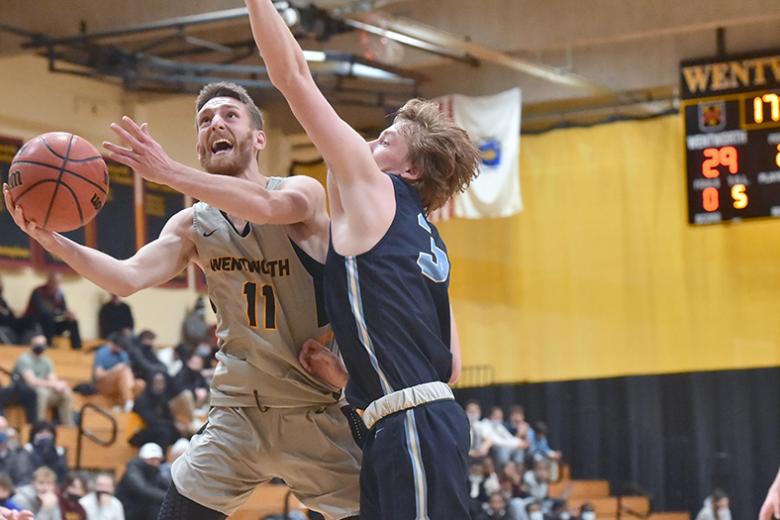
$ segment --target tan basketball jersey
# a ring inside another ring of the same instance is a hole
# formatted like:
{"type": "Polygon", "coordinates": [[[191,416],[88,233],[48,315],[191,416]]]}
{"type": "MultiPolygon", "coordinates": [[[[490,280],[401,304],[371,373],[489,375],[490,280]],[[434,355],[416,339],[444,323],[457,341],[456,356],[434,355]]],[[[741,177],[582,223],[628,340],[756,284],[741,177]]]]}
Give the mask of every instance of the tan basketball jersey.
{"type": "MultiPolygon", "coordinates": [[[[287,226],[248,224],[244,230],[237,230],[219,210],[204,203],[196,203],[193,208],[193,222],[196,248],[206,276],[209,296],[216,309],[218,337],[220,344],[212,387],[212,406],[250,406],[291,407],[330,404],[336,400],[332,391],[307,374],[299,364],[297,356],[302,344],[309,338],[326,339],[330,334],[330,328],[325,323],[324,308],[315,295],[315,281],[304,262],[313,270],[323,268],[301,250],[296,251],[287,233],[287,226]]],[[[283,178],[271,177],[266,189],[275,190],[284,182],[283,178]]]]}

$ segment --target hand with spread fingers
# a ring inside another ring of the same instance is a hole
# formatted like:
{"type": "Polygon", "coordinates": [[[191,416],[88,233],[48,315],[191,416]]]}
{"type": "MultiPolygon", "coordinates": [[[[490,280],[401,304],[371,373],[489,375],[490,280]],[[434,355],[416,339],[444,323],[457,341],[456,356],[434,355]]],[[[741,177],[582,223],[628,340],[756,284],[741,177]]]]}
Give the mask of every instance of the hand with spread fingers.
{"type": "Polygon", "coordinates": [[[109,142],[103,142],[103,146],[108,152],[108,158],[132,168],[137,174],[150,181],[162,184],[167,184],[166,180],[170,172],[175,169],[176,164],[157,141],[151,136],[147,123],[139,124],[129,117],[124,115],[120,124],[112,123],[110,128],[126,146],[122,146],[109,142]]]}
{"type": "Polygon", "coordinates": [[[0,506],[0,520],[33,520],[34,518],[33,513],[27,510],[21,511],[14,511],[0,506]]]}
{"type": "Polygon", "coordinates": [[[315,340],[309,339],[302,346],[299,356],[299,361],[305,370],[320,381],[324,382],[335,389],[341,389],[345,387],[348,379],[348,375],[345,367],[340,357],[335,354],[322,344],[315,340]]]}
{"type": "Polygon", "coordinates": [[[15,204],[8,185],[3,183],[3,193],[5,206],[15,222],[19,227],[23,231],[43,246],[46,247],[47,241],[52,241],[53,233],[42,228],[38,224],[33,221],[28,221],[25,217],[22,208],[15,204]]]}
{"type": "Polygon", "coordinates": [[[780,470],[775,480],[769,489],[765,500],[759,514],[759,520],[769,520],[780,519],[780,470]]]}

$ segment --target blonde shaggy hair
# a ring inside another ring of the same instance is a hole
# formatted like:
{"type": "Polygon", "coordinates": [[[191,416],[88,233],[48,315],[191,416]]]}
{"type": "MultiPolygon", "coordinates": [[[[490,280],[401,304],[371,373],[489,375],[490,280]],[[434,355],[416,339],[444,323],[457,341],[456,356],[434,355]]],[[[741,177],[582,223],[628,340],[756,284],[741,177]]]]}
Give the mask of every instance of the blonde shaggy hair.
{"type": "Polygon", "coordinates": [[[454,194],[463,192],[477,175],[480,158],[479,151],[467,133],[441,112],[437,103],[418,99],[411,99],[397,112],[393,123],[399,123],[399,131],[404,137],[408,146],[408,159],[414,172],[421,175],[414,184],[418,191],[424,208],[428,212],[434,211],[444,205],[454,194]]]}

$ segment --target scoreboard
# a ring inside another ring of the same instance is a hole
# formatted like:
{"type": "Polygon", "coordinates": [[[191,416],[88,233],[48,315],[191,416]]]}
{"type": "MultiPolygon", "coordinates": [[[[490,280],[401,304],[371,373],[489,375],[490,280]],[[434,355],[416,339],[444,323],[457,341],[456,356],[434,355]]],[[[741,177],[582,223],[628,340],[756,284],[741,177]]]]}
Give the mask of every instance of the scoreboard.
{"type": "Polygon", "coordinates": [[[688,219],[691,224],[706,224],[760,217],[780,217],[780,51],[756,54],[687,61],[681,63],[680,76],[681,112],[684,120],[685,150],[688,202],[688,219]]]}

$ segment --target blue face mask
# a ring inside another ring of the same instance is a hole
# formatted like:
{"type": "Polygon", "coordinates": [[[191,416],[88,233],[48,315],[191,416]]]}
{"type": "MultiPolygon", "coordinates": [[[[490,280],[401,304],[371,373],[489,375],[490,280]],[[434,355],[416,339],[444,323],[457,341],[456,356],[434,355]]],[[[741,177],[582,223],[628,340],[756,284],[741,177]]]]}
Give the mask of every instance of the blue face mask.
{"type": "Polygon", "coordinates": [[[8,439],[7,433],[5,432],[0,432],[0,444],[4,444],[7,443],[8,439]]]}

